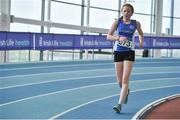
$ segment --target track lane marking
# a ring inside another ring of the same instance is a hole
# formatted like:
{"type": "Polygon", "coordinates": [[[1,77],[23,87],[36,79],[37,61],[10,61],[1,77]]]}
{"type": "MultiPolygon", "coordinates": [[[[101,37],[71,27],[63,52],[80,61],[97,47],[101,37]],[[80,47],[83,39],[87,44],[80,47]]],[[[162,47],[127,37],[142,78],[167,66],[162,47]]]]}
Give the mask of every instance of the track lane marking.
{"type": "MultiPolygon", "coordinates": [[[[68,89],[57,91],[44,94],[34,96],[21,99],[5,103],[1,104],[0,103],[0,107],[3,106],[12,104],[20,102],[27,100],[33,99],[37,98],[51,95],[56,94],[67,92],[81,89],[95,87],[100,86],[113,85],[117,84],[117,82],[114,82],[110,83],[100,84],[90,85],[79,87],[68,89]]],[[[148,82],[157,81],[157,79],[150,79],[148,80],[147,78],[146,80],[134,81],[130,81],[130,83],[131,83],[134,84],[132,83],[143,82],[148,82]]],[[[162,79],[159,79],[160,82],[162,79]]]]}
{"type": "MultiPolygon", "coordinates": [[[[79,105],[71,108],[67,110],[65,110],[65,111],[58,114],[49,118],[48,120],[53,120],[67,113],[82,107],[95,102],[103,100],[108,99],[112,97],[118,96],[120,94],[113,94],[115,95],[108,96],[98,99],[93,100],[79,105]]],[[[149,88],[144,89],[132,90],[130,93],[138,92],[152,90],[160,89],[167,88],[175,87],[179,87],[180,85],[173,85],[169,86],[165,86],[161,87],[149,88]]]]}
{"type": "MultiPolygon", "coordinates": [[[[116,74],[111,74],[109,75],[104,75],[94,76],[90,77],[92,76],[88,77],[75,77],[64,79],[58,79],[46,81],[40,82],[31,83],[18,85],[9,86],[5,87],[1,87],[0,90],[13,88],[17,87],[21,87],[35,85],[48,83],[61,81],[72,80],[86,79],[90,78],[94,78],[109,77],[114,77],[115,75],[116,74]]],[[[163,74],[174,73],[180,73],[180,71],[172,71],[170,72],[153,72],[149,73],[151,72],[147,73],[133,73],[130,75],[141,75],[156,74],[160,74],[165,73],[163,74]]]]}
{"type": "MultiPolygon", "coordinates": [[[[75,67],[78,66],[76,67],[82,66],[86,66],[93,65],[98,66],[105,65],[109,64],[108,65],[114,64],[114,63],[110,61],[111,62],[97,63],[86,63],[84,64],[80,63],[78,64],[74,62],[74,64],[70,65],[66,64],[68,65],[47,65],[46,67],[46,65],[38,67],[30,67],[26,68],[28,67],[14,68],[9,68],[5,69],[7,68],[1,69],[0,70],[0,71],[4,71],[19,70],[24,70],[37,69],[48,68],[52,68],[67,67],[73,67],[71,66],[75,67]]],[[[166,64],[173,63],[175,62],[173,61],[168,61],[170,62],[165,61],[162,61],[158,62],[148,62],[150,63],[144,62],[139,62],[141,63],[137,62],[133,63],[137,65],[140,64],[157,64],[155,63],[160,64],[164,64],[168,63],[166,64]]],[[[179,61],[176,61],[176,63],[180,63],[179,61]]]]}

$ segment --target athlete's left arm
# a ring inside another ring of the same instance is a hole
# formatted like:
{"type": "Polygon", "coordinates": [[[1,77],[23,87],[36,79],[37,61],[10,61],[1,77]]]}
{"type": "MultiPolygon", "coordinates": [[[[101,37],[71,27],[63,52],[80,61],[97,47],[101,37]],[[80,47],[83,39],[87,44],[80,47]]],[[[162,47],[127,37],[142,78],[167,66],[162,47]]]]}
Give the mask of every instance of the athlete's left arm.
{"type": "Polygon", "coordinates": [[[144,37],[143,32],[141,28],[141,24],[137,21],[136,20],[138,35],[139,33],[139,45],[141,49],[143,47],[144,37]]]}

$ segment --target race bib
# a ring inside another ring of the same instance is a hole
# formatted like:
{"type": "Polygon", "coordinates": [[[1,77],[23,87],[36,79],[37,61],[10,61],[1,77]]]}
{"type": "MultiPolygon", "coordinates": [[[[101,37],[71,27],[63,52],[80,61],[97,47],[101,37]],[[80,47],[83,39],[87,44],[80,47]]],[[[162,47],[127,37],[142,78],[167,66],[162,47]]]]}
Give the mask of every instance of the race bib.
{"type": "Polygon", "coordinates": [[[118,45],[123,47],[132,48],[134,47],[133,42],[128,40],[123,40],[125,41],[119,41],[118,45]]]}

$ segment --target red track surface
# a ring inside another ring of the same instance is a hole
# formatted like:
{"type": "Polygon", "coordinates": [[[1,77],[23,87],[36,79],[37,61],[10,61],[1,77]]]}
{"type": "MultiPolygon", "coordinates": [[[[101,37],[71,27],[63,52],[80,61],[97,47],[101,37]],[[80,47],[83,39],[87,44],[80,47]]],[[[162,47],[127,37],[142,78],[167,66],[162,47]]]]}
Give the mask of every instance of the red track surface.
{"type": "Polygon", "coordinates": [[[167,102],[161,104],[154,108],[144,119],[180,119],[180,98],[176,98],[176,99],[171,100],[167,102]]]}

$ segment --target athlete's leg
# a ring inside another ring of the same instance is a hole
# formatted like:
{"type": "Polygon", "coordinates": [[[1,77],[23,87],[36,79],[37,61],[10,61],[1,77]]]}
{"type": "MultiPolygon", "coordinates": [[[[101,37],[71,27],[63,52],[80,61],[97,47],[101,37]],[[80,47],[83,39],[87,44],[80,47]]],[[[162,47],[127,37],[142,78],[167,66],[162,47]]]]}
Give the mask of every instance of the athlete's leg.
{"type": "MultiPolygon", "coordinates": [[[[121,61],[119,62],[115,62],[115,66],[116,78],[118,83],[121,89],[122,85],[122,81],[123,71],[123,62],[121,61]]],[[[116,113],[120,113],[121,109],[121,104],[119,104],[113,107],[113,108],[116,113]]]]}
{"type": "Polygon", "coordinates": [[[128,93],[129,85],[129,78],[132,70],[133,64],[133,62],[131,61],[124,61],[123,64],[123,69],[122,84],[122,89],[120,93],[119,104],[123,104],[125,100],[128,93]]]}
{"type": "Polygon", "coordinates": [[[115,62],[115,68],[116,78],[118,83],[121,89],[122,83],[123,69],[123,62],[115,62]]]}

